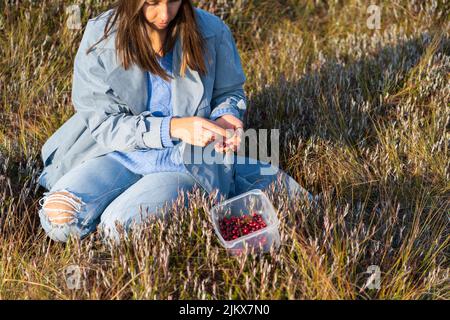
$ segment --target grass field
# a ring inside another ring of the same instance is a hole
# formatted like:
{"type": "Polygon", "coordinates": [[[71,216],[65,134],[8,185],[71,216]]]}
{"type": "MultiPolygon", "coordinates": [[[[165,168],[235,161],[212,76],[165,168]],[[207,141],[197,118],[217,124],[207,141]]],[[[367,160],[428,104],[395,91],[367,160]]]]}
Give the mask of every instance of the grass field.
{"type": "Polygon", "coordinates": [[[250,255],[237,259],[228,256],[215,237],[210,220],[204,208],[209,207],[210,199],[198,190],[191,193],[190,208],[182,209],[181,200],[172,206],[170,222],[157,221],[148,224],[145,233],[113,248],[105,248],[94,234],[81,242],[57,243],[47,238],[40,226],[37,212],[43,191],[36,181],[42,167],[40,148],[49,136],[74,113],[70,98],[73,61],[83,30],[71,30],[66,23],[66,6],[76,3],[81,6],[82,24],[107,8],[109,1],[84,0],[70,1],[9,1],[0,4],[0,299],[449,299],[449,241],[450,175],[449,147],[450,109],[450,73],[449,8],[445,1],[372,1],[381,8],[379,29],[367,22],[369,1],[229,0],[200,1],[199,5],[222,17],[233,31],[248,80],[245,87],[249,102],[245,122],[247,128],[278,128],[281,132],[280,166],[314,194],[323,194],[317,209],[298,199],[288,200],[285,193],[267,192],[281,215],[281,249],[262,256],[250,255]],[[72,263],[81,267],[83,283],[79,291],[67,288],[63,269],[72,263]],[[380,289],[367,288],[367,267],[377,265],[382,273],[380,289]]]}

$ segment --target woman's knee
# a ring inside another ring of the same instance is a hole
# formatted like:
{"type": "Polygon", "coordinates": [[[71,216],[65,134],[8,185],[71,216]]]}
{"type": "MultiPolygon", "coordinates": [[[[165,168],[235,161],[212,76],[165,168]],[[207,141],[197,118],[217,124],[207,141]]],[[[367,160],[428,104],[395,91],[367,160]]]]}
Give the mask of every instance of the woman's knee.
{"type": "Polygon", "coordinates": [[[102,215],[99,227],[108,230],[117,230],[117,226],[125,231],[127,231],[131,226],[136,225],[151,216],[155,218],[165,218],[166,216],[165,211],[169,201],[159,202],[136,202],[134,201],[126,205],[116,206],[112,205],[107,208],[102,215]]]}
{"type": "MultiPolygon", "coordinates": [[[[145,223],[155,219],[168,219],[171,206],[178,201],[177,206],[187,206],[189,203],[183,188],[176,191],[178,192],[173,191],[170,195],[168,194],[164,197],[160,197],[159,201],[146,201],[145,197],[137,196],[127,201],[119,201],[111,203],[105,210],[101,216],[100,222],[97,229],[102,233],[102,237],[111,239],[118,242],[122,234],[126,238],[129,232],[137,230],[145,223]]],[[[146,193],[148,197],[152,196],[152,193],[146,193]]],[[[115,200],[126,200],[121,198],[115,200]]]]}
{"type": "Polygon", "coordinates": [[[82,226],[83,221],[82,216],[86,216],[82,214],[86,209],[86,203],[81,198],[65,189],[58,191],[46,192],[39,202],[40,206],[39,215],[43,229],[49,237],[56,241],[67,242],[70,235],[81,238],[84,237],[89,229],[82,226]]]}

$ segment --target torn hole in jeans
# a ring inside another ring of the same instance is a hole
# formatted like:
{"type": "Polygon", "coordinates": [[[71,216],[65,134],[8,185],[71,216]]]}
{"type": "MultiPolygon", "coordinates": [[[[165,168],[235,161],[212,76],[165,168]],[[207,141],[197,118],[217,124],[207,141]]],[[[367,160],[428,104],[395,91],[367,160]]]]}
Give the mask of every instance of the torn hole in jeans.
{"type": "Polygon", "coordinates": [[[79,197],[72,192],[64,188],[60,190],[56,191],[50,191],[44,192],[44,195],[39,201],[40,208],[38,213],[40,217],[49,223],[52,227],[61,228],[78,223],[80,214],[87,204],[79,197]],[[46,208],[46,205],[58,203],[71,207],[73,209],[46,208]],[[48,215],[49,212],[56,212],[60,213],[53,216],[48,215]],[[67,220],[70,219],[70,221],[61,222],[61,220],[67,220]],[[71,215],[66,215],[65,213],[69,213],[71,215]]]}

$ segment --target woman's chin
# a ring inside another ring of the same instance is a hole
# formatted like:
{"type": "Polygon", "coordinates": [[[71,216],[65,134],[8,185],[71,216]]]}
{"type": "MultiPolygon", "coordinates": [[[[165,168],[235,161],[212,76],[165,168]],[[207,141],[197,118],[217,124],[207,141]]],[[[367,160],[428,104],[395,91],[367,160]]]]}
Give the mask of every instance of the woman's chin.
{"type": "Polygon", "coordinates": [[[157,30],[162,31],[166,29],[167,29],[167,28],[169,24],[163,25],[161,25],[153,23],[151,24],[154,29],[157,30]]]}

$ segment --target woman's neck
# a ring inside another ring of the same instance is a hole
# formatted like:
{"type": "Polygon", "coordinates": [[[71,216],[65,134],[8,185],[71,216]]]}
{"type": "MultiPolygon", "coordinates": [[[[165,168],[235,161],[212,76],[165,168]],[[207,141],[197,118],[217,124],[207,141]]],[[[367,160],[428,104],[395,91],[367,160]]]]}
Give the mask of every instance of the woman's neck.
{"type": "Polygon", "coordinates": [[[163,31],[155,30],[151,30],[150,35],[150,39],[154,50],[160,58],[162,55],[163,45],[167,34],[167,30],[161,30],[163,31]]]}

